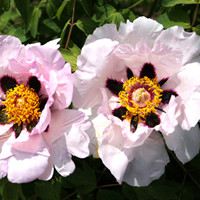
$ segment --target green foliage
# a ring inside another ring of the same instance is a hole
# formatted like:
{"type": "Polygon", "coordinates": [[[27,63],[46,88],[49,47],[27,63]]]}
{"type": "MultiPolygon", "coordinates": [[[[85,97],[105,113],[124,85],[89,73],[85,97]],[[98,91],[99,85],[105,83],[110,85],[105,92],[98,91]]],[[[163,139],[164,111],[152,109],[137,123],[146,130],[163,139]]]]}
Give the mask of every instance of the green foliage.
{"type": "MultiPolygon", "coordinates": [[[[86,37],[92,33],[96,27],[109,23],[113,23],[119,26],[119,24],[128,20],[132,21],[137,17],[143,15],[158,20],[166,28],[176,25],[184,27],[188,31],[194,31],[200,35],[200,13],[198,9],[199,0],[99,0],[4,0],[0,0],[0,33],[13,35],[17,37],[24,43],[32,43],[38,41],[43,43],[56,38],[61,38],[60,43],[61,46],[60,51],[66,61],[71,64],[73,73],[77,68],[77,58],[85,41],[86,37]]],[[[13,184],[8,182],[6,178],[0,181],[0,199],[7,200],[87,200],[200,200],[200,155],[185,165],[180,165],[174,157],[170,156],[171,162],[167,165],[165,173],[160,179],[155,181],[148,186],[144,187],[132,187],[125,184],[119,185],[111,174],[104,166],[99,159],[88,158],[86,159],[73,159],[76,165],[76,169],[73,174],[67,177],[62,177],[55,172],[52,180],[46,182],[37,180],[31,183],[23,184],[13,184]]]]}

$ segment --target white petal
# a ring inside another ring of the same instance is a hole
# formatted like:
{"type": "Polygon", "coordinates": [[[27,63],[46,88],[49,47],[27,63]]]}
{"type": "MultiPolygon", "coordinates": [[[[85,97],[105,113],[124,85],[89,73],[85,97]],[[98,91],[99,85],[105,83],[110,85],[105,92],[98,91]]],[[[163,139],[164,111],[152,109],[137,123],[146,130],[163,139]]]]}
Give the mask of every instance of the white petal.
{"type": "Polygon", "coordinates": [[[184,107],[181,114],[182,114],[180,118],[179,117],[179,121],[183,129],[188,130],[192,127],[194,127],[200,119],[200,108],[199,110],[200,102],[200,91],[195,91],[190,97],[190,99],[183,103],[184,105],[184,107]]]}
{"type": "Polygon", "coordinates": [[[180,109],[178,110],[177,111],[178,103],[178,98],[173,96],[172,96],[168,105],[167,105],[162,108],[165,112],[166,113],[162,112],[160,116],[161,121],[160,125],[155,128],[156,131],[160,130],[161,132],[165,132],[165,134],[169,134],[174,132],[175,128],[178,124],[178,119],[181,113],[180,109]]]}
{"type": "Polygon", "coordinates": [[[102,98],[100,88],[105,87],[107,78],[116,77],[120,70],[120,75],[122,68],[121,63],[119,63],[119,59],[112,59],[114,55],[111,54],[113,50],[118,43],[112,41],[108,39],[101,39],[87,45],[83,47],[81,54],[78,59],[77,65],[79,69],[75,73],[76,80],[75,85],[76,88],[73,101],[75,106],[87,108],[88,106],[92,106],[96,105],[100,103],[102,98]]]}
{"type": "Polygon", "coordinates": [[[197,90],[200,86],[200,80],[199,76],[200,72],[200,64],[198,63],[193,63],[185,65],[176,75],[175,75],[169,78],[167,82],[165,83],[164,88],[167,89],[171,89],[175,90],[180,97],[185,100],[189,99],[195,90],[197,90]]]}
{"type": "Polygon", "coordinates": [[[110,170],[113,175],[118,181],[119,182],[121,182],[121,179],[125,171],[129,161],[125,153],[119,149],[111,145],[102,145],[99,149],[99,156],[102,160],[102,161],[106,167],[110,170]]]}
{"type": "Polygon", "coordinates": [[[49,144],[50,144],[58,139],[66,133],[71,129],[72,124],[76,123],[80,123],[84,121],[85,117],[85,116],[82,112],[75,110],[70,109],[66,109],[66,110],[53,111],[52,114],[51,122],[50,123],[48,132],[44,134],[44,136],[49,144]]]}
{"type": "Polygon", "coordinates": [[[147,46],[151,47],[153,44],[155,40],[159,35],[163,29],[163,26],[154,20],[146,18],[147,17],[139,17],[131,23],[128,20],[126,24],[122,23],[119,28],[119,31],[121,35],[122,39],[122,43],[126,43],[130,44],[134,46],[138,43],[144,43],[149,45],[147,46]]]}
{"type": "Polygon", "coordinates": [[[164,147],[164,144],[160,136],[155,132],[146,140],[144,144],[139,147],[133,149],[134,153],[134,157],[133,161],[130,162],[128,166],[125,174],[122,180],[127,183],[134,186],[145,186],[152,182],[153,180],[157,179],[164,173],[165,167],[169,160],[168,156],[164,147]]]}
{"type": "Polygon", "coordinates": [[[31,154],[19,152],[15,151],[14,156],[10,157],[8,161],[8,173],[7,178],[8,176],[8,180],[14,183],[24,183],[32,181],[40,177],[46,170],[48,166],[48,157],[41,155],[35,154],[31,154]]]}
{"type": "Polygon", "coordinates": [[[78,157],[80,158],[84,158],[88,156],[89,154],[89,141],[90,143],[89,137],[86,132],[87,130],[90,126],[91,125],[90,122],[87,122],[83,123],[75,123],[73,124],[71,129],[70,130],[66,135],[66,140],[69,152],[73,155],[78,157]]]}
{"type": "Polygon", "coordinates": [[[96,40],[104,38],[106,38],[114,40],[118,40],[120,39],[119,37],[119,33],[117,31],[116,25],[114,24],[106,24],[100,27],[96,28],[92,35],[89,35],[87,39],[86,40],[85,44],[88,44],[95,41],[96,40]]]}
{"type": "Polygon", "coordinates": [[[38,179],[43,180],[50,180],[52,177],[54,172],[54,168],[52,164],[52,163],[49,162],[49,163],[46,170],[45,171],[39,178],[38,176],[38,179]]]}
{"type": "Polygon", "coordinates": [[[198,126],[197,126],[188,131],[186,131],[182,129],[179,127],[177,127],[173,133],[168,135],[164,135],[165,140],[169,149],[173,150],[180,161],[184,163],[189,161],[195,156],[199,153],[200,145],[200,131],[198,126]]]}
{"type": "Polygon", "coordinates": [[[179,51],[182,53],[182,64],[184,65],[185,63],[192,62],[193,59],[198,56],[199,58],[200,44],[200,37],[195,34],[197,33],[193,32],[189,33],[190,32],[185,32],[183,28],[182,27],[174,26],[175,27],[168,28],[168,29],[163,31],[158,38],[157,37],[156,43],[163,43],[167,44],[168,47],[176,51],[178,50],[179,51]]]}
{"type": "Polygon", "coordinates": [[[73,172],[75,168],[75,166],[72,160],[71,161],[71,156],[68,151],[67,149],[67,145],[65,139],[65,137],[62,137],[57,140],[51,145],[51,152],[52,150],[51,158],[56,170],[63,176],[67,176],[73,172]]]}
{"type": "Polygon", "coordinates": [[[58,44],[60,42],[60,38],[52,40],[48,42],[43,46],[45,46],[51,48],[57,49],[61,46],[58,44]]]}

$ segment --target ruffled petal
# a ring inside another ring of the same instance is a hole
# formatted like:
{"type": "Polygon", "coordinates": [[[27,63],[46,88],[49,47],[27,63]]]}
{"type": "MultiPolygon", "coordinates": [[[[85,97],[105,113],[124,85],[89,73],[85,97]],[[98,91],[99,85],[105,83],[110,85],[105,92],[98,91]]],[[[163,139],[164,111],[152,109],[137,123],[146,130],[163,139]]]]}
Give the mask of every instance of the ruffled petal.
{"type": "Polygon", "coordinates": [[[101,101],[101,95],[100,88],[105,86],[107,78],[111,78],[112,77],[116,78],[117,74],[119,78],[119,72],[123,69],[117,59],[113,59],[110,56],[113,50],[118,43],[119,42],[114,42],[108,39],[101,39],[87,45],[83,47],[81,54],[78,59],[78,63],[77,64],[79,69],[75,73],[75,86],[76,88],[73,101],[76,107],[83,107],[87,108],[89,106],[93,106],[99,104],[101,101]],[[113,68],[117,69],[114,74],[113,68]]]}
{"type": "Polygon", "coordinates": [[[200,145],[200,135],[199,133],[200,131],[198,126],[196,126],[188,131],[186,131],[177,126],[174,132],[171,134],[165,135],[167,134],[163,134],[167,145],[169,148],[170,149],[175,152],[176,155],[181,162],[185,163],[189,161],[195,156],[199,153],[200,145]]]}
{"type": "Polygon", "coordinates": [[[67,107],[71,104],[73,91],[73,78],[71,72],[69,72],[70,66],[70,64],[66,64],[64,68],[63,69],[58,71],[57,80],[58,78],[58,83],[56,91],[54,97],[54,102],[53,107],[56,109],[63,109],[67,107]]]}
{"type": "Polygon", "coordinates": [[[23,46],[18,38],[10,36],[2,35],[0,37],[0,53],[1,51],[0,58],[1,61],[0,66],[3,68],[7,66],[8,66],[9,60],[17,58],[18,54],[19,54],[20,50],[23,46]]]}
{"type": "Polygon", "coordinates": [[[133,186],[145,186],[152,182],[154,180],[159,178],[164,172],[166,164],[169,162],[169,159],[162,140],[158,133],[154,132],[145,142],[144,144],[139,147],[133,149],[134,154],[134,158],[129,164],[122,180],[127,183],[133,186]]]}
{"type": "Polygon", "coordinates": [[[151,48],[155,40],[159,35],[163,29],[163,26],[154,20],[146,18],[147,17],[139,17],[132,22],[127,21],[127,23],[126,24],[122,23],[120,24],[119,31],[120,34],[123,39],[121,39],[122,43],[126,43],[130,44],[134,46],[138,43],[146,43],[151,48]]]}
{"type": "Polygon", "coordinates": [[[80,122],[82,123],[74,123],[71,128],[67,135],[66,140],[69,152],[73,155],[78,157],[80,158],[84,158],[88,156],[89,154],[89,141],[90,143],[89,137],[86,132],[89,128],[91,124],[89,123],[91,122],[84,122],[86,123],[80,122]]]}
{"type": "Polygon", "coordinates": [[[156,40],[155,44],[157,45],[158,44],[163,43],[167,44],[168,48],[170,48],[174,50],[174,51],[178,51],[182,53],[182,65],[187,64],[185,63],[193,62],[193,59],[196,59],[197,55],[199,58],[200,44],[200,37],[195,34],[197,33],[193,32],[185,32],[183,28],[182,27],[174,26],[163,31],[156,40]]]}

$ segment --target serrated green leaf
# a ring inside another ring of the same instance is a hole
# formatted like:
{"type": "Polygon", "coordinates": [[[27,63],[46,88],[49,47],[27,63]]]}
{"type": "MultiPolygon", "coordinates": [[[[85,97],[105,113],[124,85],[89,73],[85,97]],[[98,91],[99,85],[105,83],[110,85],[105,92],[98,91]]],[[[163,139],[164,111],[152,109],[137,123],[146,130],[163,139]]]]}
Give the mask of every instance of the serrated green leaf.
{"type": "Polygon", "coordinates": [[[172,7],[178,4],[196,4],[200,3],[199,0],[163,0],[162,2],[162,6],[167,7],[172,7]]]}
{"type": "Polygon", "coordinates": [[[35,7],[32,14],[31,20],[29,25],[29,29],[33,38],[35,38],[38,32],[39,19],[40,19],[42,13],[40,9],[41,8],[35,7]]]}
{"type": "Polygon", "coordinates": [[[161,23],[165,28],[168,28],[172,26],[182,26],[184,28],[190,28],[190,19],[188,14],[187,11],[186,11],[181,8],[175,8],[177,7],[173,8],[169,11],[168,12],[161,15],[157,18],[157,21],[161,23]]]}
{"type": "Polygon", "coordinates": [[[71,44],[71,48],[69,45],[68,49],[59,48],[61,49],[59,49],[66,62],[69,62],[71,66],[72,70],[72,71],[76,71],[77,67],[77,58],[80,53],[80,49],[74,44],[72,46],[71,44]]]}

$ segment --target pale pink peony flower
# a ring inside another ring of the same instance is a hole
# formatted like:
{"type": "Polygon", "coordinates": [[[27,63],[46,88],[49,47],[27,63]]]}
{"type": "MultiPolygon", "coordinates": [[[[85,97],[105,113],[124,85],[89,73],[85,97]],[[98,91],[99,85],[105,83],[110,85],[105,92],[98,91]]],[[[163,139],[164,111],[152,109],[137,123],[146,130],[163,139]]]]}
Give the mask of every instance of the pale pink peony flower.
{"type": "Polygon", "coordinates": [[[85,131],[87,130],[90,124],[86,121],[86,117],[82,112],[71,109],[65,109],[71,104],[73,89],[73,77],[71,73],[70,65],[66,63],[57,49],[60,45],[57,45],[58,40],[51,41],[44,45],[40,45],[39,43],[25,46],[21,44],[17,38],[9,36],[0,36],[1,63],[0,80],[0,93],[1,97],[0,112],[0,178],[7,176],[8,180],[15,183],[20,183],[29,182],[36,179],[48,180],[53,176],[54,167],[62,176],[66,176],[73,172],[75,165],[71,158],[72,155],[82,158],[88,156],[89,152],[88,146],[89,144],[89,138],[85,131]]]}
{"type": "Polygon", "coordinates": [[[200,59],[199,55],[200,51],[200,37],[193,33],[184,32],[183,28],[177,26],[164,30],[162,25],[153,20],[144,17],[140,17],[133,22],[121,23],[118,30],[114,24],[107,24],[95,30],[93,34],[88,37],[79,57],[78,62],[78,69],[76,72],[76,92],[74,98],[75,105],[84,108],[92,108],[92,120],[96,131],[98,155],[120,184],[123,180],[131,185],[140,186],[148,185],[151,181],[160,177],[164,172],[165,167],[169,160],[163,140],[164,138],[168,148],[174,151],[179,160],[184,163],[190,160],[199,152],[200,144],[200,136],[199,129],[196,125],[200,117],[200,111],[199,107],[200,103],[200,59]]]}

